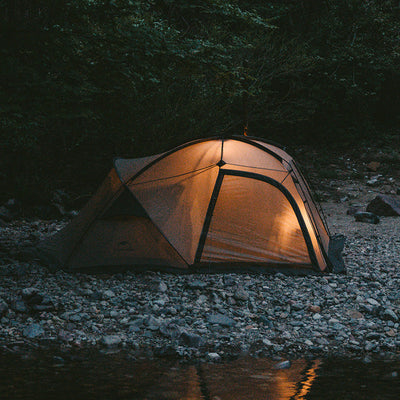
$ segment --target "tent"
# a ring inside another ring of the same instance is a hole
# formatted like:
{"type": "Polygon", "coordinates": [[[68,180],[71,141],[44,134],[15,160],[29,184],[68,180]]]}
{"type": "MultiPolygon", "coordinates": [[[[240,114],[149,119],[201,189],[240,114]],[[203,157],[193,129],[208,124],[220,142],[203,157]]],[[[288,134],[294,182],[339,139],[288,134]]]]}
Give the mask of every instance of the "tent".
{"type": "Polygon", "coordinates": [[[228,138],[211,138],[192,141],[165,153],[142,158],[131,159],[117,158],[111,171],[97,192],[79,214],[63,229],[40,246],[54,265],[71,270],[75,269],[113,271],[117,269],[163,269],[185,271],[203,270],[209,272],[242,268],[254,270],[327,271],[344,266],[340,254],[343,246],[331,237],[311,196],[309,188],[293,159],[283,150],[260,139],[241,136],[228,138]]]}

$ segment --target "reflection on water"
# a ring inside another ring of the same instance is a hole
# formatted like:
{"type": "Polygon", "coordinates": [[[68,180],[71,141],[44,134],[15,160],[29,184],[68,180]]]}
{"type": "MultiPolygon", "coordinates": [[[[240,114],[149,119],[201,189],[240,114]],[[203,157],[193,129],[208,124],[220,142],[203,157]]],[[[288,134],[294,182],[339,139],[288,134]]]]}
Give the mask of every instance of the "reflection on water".
{"type": "Polygon", "coordinates": [[[220,364],[206,364],[192,365],[175,363],[133,360],[123,354],[107,355],[97,353],[75,356],[40,354],[22,357],[12,354],[5,354],[0,351],[0,399],[22,399],[43,400],[48,399],[67,400],[92,399],[201,400],[244,400],[248,399],[277,400],[306,400],[321,399],[325,400],[362,399],[375,400],[400,399],[400,381],[398,374],[400,363],[376,363],[364,364],[360,361],[328,360],[295,360],[288,369],[275,369],[276,362],[264,359],[241,359],[220,364]]]}

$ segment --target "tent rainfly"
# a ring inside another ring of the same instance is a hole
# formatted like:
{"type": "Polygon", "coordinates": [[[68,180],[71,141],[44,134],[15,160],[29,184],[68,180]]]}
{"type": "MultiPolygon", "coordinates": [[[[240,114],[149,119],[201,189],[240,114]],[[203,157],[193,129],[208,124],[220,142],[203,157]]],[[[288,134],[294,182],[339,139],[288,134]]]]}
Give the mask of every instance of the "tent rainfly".
{"type": "Polygon", "coordinates": [[[137,159],[115,159],[113,168],[97,192],[79,214],[66,227],[42,244],[41,248],[51,265],[70,270],[112,271],[119,269],[157,269],[210,272],[237,269],[260,271],[271,270],[300,272],[313,271],[344,271],[341,255],[344,241],[330,236],[313,200],[308,186],[293,159],[283,150],[260,139],[242,136],[228,138],[211,138],[192,141],[165,153],[137,159]]]}

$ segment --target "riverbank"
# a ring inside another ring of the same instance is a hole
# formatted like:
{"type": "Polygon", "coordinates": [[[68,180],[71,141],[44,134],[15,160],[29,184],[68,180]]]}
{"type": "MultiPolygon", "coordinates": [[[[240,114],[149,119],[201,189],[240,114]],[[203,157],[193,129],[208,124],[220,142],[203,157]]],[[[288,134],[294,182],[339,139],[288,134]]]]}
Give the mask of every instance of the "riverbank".
{"type": "Polygon", "coordinates": [[[66,222],[48,221],[12,221],[1,228],[0,303],[0,345],[12,352],[24,351],[26,347],[98,348],[108,351],[127,351],[135,357],[175,357],[180,359],[217,360],[247,355],[293,358],[303,357],[340,356],[355,358],[373,358],[400,359],[400,292],[400,220],[396,217],[383,217],[378,225],[357,222],[346,212],[351,204],[365,205],[382,189],[348,181],[330,181],[336,192],[347,196],[335,201],[332,196],[323,206],[332,233],[341,233],[347,236],[344,257],[347,268],[347,275],[330,274],[303,276],[242,274],[182,275],[159,273],[96,275],[50,272],[36,261],[29,260],[30,256],[25,249],[61,228],[66,222]]]}

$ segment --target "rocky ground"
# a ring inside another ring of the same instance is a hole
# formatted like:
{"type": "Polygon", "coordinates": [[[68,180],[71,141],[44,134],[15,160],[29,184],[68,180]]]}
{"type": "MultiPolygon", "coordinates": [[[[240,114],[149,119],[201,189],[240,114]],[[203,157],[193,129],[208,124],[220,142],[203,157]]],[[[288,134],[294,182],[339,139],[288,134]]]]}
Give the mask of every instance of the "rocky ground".
{"type": "Polygon", "coordinates": [[[246,274],[178,275],[159,273],[99,275],[72,274],[61,271],[52,273],[35,261],[23,250],[61,228],[65,222],[37,220],[16,220],[2,224],[0,228],[0,345],[5,351],[18,352],[30,347],[56,346],[65,349],[93,347],[111,351],[124,350],[138,356],[169,356],[187,359],[203,359],[214,360],[242,355],[298,357],[308,355],[315,357],[332,355],[368,358],[400,358],[400,217],[382,217],[379,224],[355,222],[354,217],[346,213],[350,206],[364,208],[379,192],[396,193],[396,178],[389,176],[383,177],[371,172],[359,181],[348,179],[344,169],[343,176],[323,179],[319,194],[332,233],[341,233],[347,236],[344,257],[347,267],[347,275],[330,274],[307,276],[266,275],[246,274]]]}

